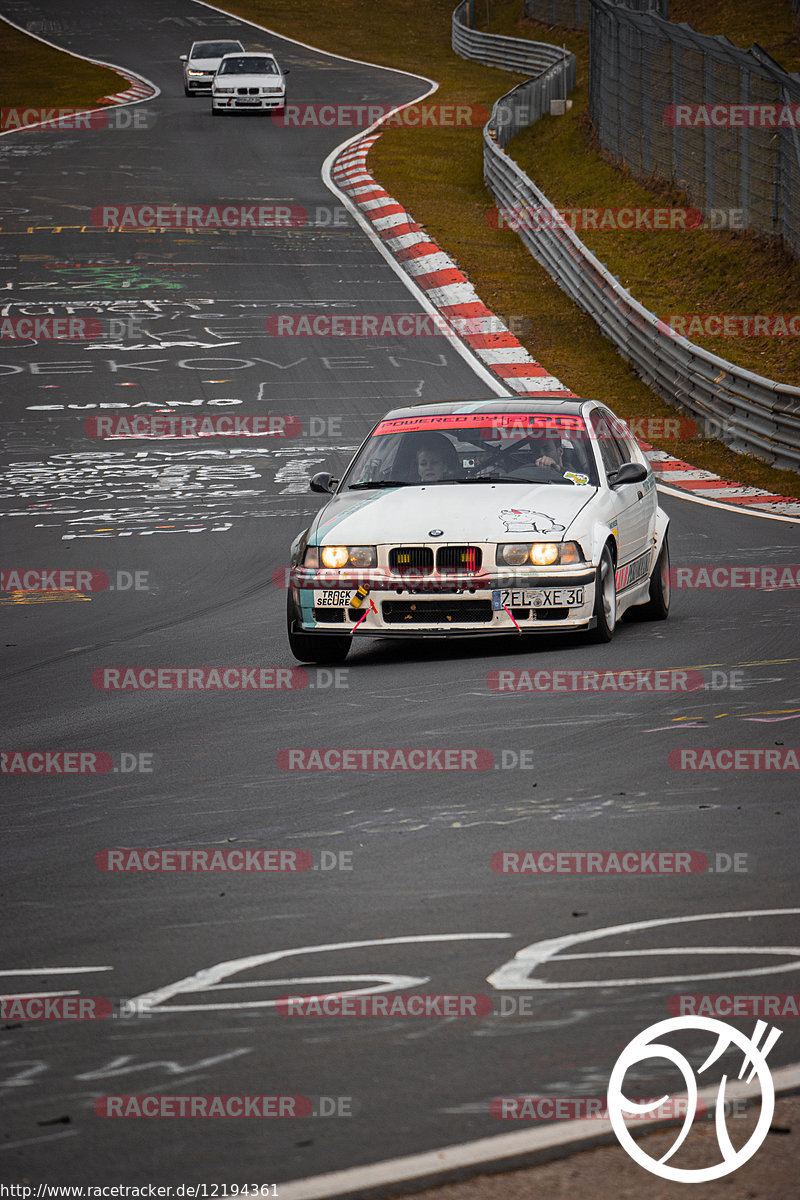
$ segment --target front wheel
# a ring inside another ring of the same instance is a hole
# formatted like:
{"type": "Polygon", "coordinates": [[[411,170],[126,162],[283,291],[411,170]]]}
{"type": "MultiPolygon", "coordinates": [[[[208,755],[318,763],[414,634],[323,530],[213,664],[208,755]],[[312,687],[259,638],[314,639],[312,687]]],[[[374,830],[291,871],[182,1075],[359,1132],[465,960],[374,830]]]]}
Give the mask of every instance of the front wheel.
{"type": "Polygon", "coordinates": [[[649,597],[647,602],[630,610],[632,615],[641,620],[665,620],[669,614],[670,604],[670,560],[667,534],[665,533],[660,552],[650,579],[649,597]]]}
{"type": "Polygon", "coordinates": [[[605,546],[602,553],[596,576],[595,586],[594,617],[596,621],[595,627],[590,633],[590,640],[597,643],[606,643],[612,640],[616,625],[616,594],[614,566],[609,547],[605,546]]]}
{"type": "Polygon", "coordinates": [[[331,635],[316,635],[293,631],[296,617],[296,610],[290,595],[287,595],[287,633],[291,652],[299,661],[323,664],[337,664],[345,661],[352,641],[349,636],[331,635]]]}

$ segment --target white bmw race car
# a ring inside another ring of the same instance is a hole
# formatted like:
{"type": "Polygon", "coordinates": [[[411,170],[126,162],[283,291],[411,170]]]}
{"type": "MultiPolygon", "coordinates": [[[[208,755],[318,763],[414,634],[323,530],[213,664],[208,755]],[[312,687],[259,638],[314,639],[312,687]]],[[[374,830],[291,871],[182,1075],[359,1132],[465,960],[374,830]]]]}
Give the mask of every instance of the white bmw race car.
{"type": "Polygon", "coordinates": [[[212,111],[215,115],[240,111],[279,111],[284,109],[286,95],[286,76],[290,71],[282,71],[273,54],[266,52],[229,53],[221,59],[211,85],[212,111]]]}
{"type": "Polygon", "coordinates": [[[341,662],[355,637],[420,637],[510,635],[586,630],[596,642],[610,641],[619,617],[634,605],[640,618],[662,620],[669,612],[668,518],[659,506],[652,469],[627,427],[608,408],[593,400],[542,401],[501,397],[482,401],[426,404],[391,411],[372,429],[339,482],[323,472],[311,479],[311,490],[333,495],[292,546],[287,609],[289,643],[294,657],[307,662],[341,662]]]}

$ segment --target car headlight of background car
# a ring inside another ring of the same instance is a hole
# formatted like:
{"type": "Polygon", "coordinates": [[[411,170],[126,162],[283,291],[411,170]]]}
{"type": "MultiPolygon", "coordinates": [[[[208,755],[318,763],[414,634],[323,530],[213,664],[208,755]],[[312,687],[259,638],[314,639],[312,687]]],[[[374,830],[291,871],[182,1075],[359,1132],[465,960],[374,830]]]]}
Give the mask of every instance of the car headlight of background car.
{"type": "Polygon", "coordinates": [[[334,569],[342,569],[346,567],[375,567],[377,563],[377,550],[375,546],[335,546],[329,545],[320,547],[314,546],[308,546],[305,553],[303,565],[312,568],[324,567],[334,569]]]}
{"type": "Polygon", "coordinates": [[[498,543],[496,554],[496,565],[505,566],[541,566],[578,564],[585,560],[577,543],[573,542],[558,543],[554,542],[536,542],[532,543],[498,543]]]}

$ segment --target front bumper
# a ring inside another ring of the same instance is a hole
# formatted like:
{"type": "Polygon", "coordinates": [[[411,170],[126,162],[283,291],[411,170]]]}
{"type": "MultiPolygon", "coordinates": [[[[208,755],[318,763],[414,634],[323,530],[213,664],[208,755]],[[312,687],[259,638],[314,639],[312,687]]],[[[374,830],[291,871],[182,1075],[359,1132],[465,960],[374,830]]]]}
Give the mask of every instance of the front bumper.
{"type": "Polygon", "coordinates": [[[267,95],[259,96],[245,95],[219,96],[212,93],[212,108],[222,111],[272,111],[284,109],[285,104],[285,95],[267,95]]]}
{"type": "Polygon", "coordinates": [[[393,637],[491,636],[496,634],[539,633],[592,628],[596,570],[585,562],[578,567],[539,569],[513,575],[509,572],[482,572],[474,576],[440,575],[410,582],[402,577],[380,569],[365,571],[336,571],[293,568],[289,575],[297,633],[393,637]],[[359,586],[367,587],[368,594],[357,608],[348,603],[359,586]],[[317,602],[323,593],[335,603],[324,607],[317,602]],[[573,603],[551,603],[555,598],[573,603]]]}
{"type": "Polygon", "coordinates": [[[185,86],[189,91],[207,92],[211,92],[214,75],[209,75],[204,77],[185,77],[185,86]]]}

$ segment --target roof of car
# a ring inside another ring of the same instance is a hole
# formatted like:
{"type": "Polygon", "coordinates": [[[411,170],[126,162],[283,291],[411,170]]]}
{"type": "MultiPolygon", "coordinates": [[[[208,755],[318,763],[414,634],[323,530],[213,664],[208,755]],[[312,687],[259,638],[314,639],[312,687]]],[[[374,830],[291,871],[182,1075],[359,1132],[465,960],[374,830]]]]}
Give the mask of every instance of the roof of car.
{"type": "Polygon", "coordinates": [[[232,45],[234,44],[241,45],[242,43],[237,39],[205,39],[193,42],[191,47],[213,45],[225,44],[227,43],[232,45]]]}
{"type": "Polygon", "coordinates": [[[435,415],[447,415],[471,413],[504,412],[518,413],[537,412],[571,415],[580,413],[582,405],[591,402],[584,398],[572,398],[561,400],[550,398],[537,399],[533,397],[516,398],[510,397],[493,397],[482,400],[455,400],[444,402],[429,402],[390,410],[382,419],[391,419],[418,416],[423,412],[435,415]]]}

